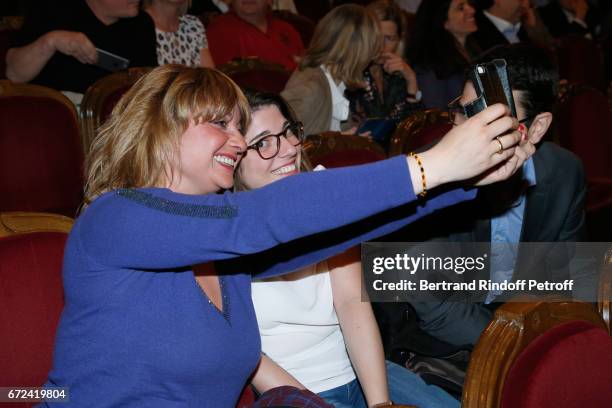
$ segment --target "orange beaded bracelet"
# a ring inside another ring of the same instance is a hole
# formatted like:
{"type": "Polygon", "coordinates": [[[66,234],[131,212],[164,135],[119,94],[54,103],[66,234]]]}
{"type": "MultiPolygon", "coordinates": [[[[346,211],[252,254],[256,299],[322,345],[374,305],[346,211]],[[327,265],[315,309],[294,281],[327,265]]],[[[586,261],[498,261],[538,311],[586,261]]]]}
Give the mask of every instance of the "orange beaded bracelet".
{"type": "Polygon", "coordinates": [[[423,190],[417,195],[421,198],[424,198],[427,194],[427,190],[426,177],[424,169],[422,162],[420,158],[416,153],[410,151],[409,156],[414,158],[416,161],[421,173],[422,184],[422,188],[423,190]]]}

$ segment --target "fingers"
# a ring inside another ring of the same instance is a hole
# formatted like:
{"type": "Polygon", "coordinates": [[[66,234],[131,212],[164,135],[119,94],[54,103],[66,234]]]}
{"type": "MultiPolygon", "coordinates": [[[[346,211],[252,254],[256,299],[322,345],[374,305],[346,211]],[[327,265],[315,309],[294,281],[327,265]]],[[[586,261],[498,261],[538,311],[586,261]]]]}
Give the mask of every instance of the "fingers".
{"type": "Polygon", "coordinates": [[[492,140],[490,144],[491,148],[491,154],[499,154],[503,151],[508,150],[508,149],[516,146],[519,142],[521,137],[519,132],[512,132],[505,135],[496,137],[492,140]]]}
{"type": "Polygon", "coordinates": [[[82,63],[87,64],[92,64],[96,63],[98,57],[96,48],[90,40],[82,33],[68,33],[66,40],[66,47],[60,51],[63,52],[74,57],[82,63]]]}
{"type": "Polygon", "coordinates": [[[488,107],[471,118],[469,118],[475,121],[480,121],[484,124],[488,124],[500,118],[509,114],[509,110],[508,107],[502,104],[495,104],[488,107]]]}

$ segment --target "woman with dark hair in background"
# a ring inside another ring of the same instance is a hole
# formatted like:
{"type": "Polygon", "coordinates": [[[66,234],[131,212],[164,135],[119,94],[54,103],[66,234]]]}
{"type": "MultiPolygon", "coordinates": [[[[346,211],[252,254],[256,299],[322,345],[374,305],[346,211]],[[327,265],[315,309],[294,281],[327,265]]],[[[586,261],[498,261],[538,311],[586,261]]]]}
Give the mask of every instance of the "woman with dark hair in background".
{"type": "Polygon", "coordinates": [[[475,10],[467,0],[423,0],[418,9],[415,19],[415,23],[407,53],[408,59],[413,65],[417,74],[417,79],[423,95],[423,101],[426,108],[434,108],[445,109],[448,103],[462,92],[464,80],[463,71],[469,66],[469,56],[466,46],[469,34],[478,30],[474,16],[475,10]]]}

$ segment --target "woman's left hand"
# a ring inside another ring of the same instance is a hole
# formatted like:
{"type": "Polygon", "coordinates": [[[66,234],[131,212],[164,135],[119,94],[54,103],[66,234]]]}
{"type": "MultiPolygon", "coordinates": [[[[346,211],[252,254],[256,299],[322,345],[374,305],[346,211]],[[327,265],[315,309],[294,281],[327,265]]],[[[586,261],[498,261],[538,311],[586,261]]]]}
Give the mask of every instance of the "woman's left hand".
{"type": "Polygon", "coordinates": [[[391,74],[395,72],[400,72],[406,81],[412,81],[416,78],[416,74],[410,65],[400,56],[394,53],[389,52],[381,53],[381,58],[384,62],[383,63],[383,68],[387,73],[391,74]]]}

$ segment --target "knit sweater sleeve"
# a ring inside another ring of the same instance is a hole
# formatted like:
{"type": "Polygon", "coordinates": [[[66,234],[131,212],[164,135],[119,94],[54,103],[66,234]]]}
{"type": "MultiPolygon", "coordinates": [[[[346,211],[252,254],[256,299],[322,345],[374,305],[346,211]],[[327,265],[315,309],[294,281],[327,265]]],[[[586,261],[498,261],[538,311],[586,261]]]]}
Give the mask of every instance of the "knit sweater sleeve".
{"type": "MultiPolygon", "coordinates": [[[[161,270],[256,253],[293,240],[343,226],[416,200],[404,156],[368,165],[293,176],[260,189],[243,193],[201,196],[178,194],[166,189],[117,190],[99,197],[78,220],[73,231],[81,246],[90,259],[107,266],[145,270],[161,270]]],[[[467,192],[462,199],[471,198],[467,192]]]]}

